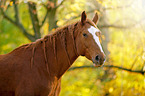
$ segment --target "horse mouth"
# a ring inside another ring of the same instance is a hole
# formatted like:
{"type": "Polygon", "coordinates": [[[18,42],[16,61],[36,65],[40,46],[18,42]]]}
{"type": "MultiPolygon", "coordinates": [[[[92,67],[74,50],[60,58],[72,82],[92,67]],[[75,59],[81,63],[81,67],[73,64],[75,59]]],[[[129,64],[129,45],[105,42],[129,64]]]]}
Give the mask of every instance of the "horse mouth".
{"type": "Polygon", "coordinates": [[[99,67],[103,66],[103,64],[99,64],[93,63],[94,67],[99,67]]]}
{"type": "Polygon", "coordinates": [[[104,64],[104,62],[100,63],[102,62],[93,62],[94,67],[102,67],[104,64]]]}

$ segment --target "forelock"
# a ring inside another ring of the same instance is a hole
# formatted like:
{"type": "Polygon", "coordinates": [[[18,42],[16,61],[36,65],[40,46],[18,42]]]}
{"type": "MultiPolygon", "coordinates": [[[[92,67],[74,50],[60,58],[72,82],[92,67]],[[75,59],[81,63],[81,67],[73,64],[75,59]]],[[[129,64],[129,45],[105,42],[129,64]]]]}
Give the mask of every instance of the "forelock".
{"type": "Polygon", "coordinates": [[[96,29],[97,27],[94,22],[89,19],[87,19],[86,23],[90,24],[90,25],[95,27],[96,29]]]}

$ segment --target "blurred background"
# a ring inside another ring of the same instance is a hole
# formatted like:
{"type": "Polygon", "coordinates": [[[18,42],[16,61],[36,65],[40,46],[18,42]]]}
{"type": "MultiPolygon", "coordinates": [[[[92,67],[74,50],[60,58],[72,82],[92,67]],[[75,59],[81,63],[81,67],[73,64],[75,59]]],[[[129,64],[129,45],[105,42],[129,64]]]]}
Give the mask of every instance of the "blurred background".
{"type": "Polygon", "coordinates": [[[60,96],[145,96],[145,0],[0,0],[0,54],[5,54],[11,51],[19,46],[23,44],[32,42],[39,38],[43,37],[53,31],[57,28],[67,24],[80,20],[81,13],[85,10],[89,19],[92,19],[95,12],[98,12],[100,19],[98,23],[98,26],[102,32],[101,42],[106,55],[107,55],[107,59],[103,67],[99,68],[94,68],[92,62],[88,60],[84,57],[79,57],[75,62],[71,68],[63,75],[62,80],[62,87],[60,96]]]}

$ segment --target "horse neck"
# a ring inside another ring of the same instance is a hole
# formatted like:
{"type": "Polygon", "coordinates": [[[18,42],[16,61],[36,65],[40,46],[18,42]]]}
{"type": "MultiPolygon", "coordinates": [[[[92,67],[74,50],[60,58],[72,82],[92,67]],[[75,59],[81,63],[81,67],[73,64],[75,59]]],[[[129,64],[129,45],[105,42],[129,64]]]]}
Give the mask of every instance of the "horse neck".
{"type": "Polygon", "coordinates": [[[75,42],[73,34],[74,30],[74,25],[70,25],[72,26],[68,26],[64,28],[62,29],[64,30],[58,30],[58,32],[49,37],[48,43],[47,47],[49,51],[47,52],[48,56],[47,55],[48,63],[50,65],[48,65],[50,72],[50,74],[55,74],[59,79],[73,63],[77,58],[78,56],[77,51],[75,46],[75,42]],[[49,55],[50,53],[51,51],[51,56],[49,55]],[[51,47],[51,48],[49,47],[50,45],[51,47]]]}

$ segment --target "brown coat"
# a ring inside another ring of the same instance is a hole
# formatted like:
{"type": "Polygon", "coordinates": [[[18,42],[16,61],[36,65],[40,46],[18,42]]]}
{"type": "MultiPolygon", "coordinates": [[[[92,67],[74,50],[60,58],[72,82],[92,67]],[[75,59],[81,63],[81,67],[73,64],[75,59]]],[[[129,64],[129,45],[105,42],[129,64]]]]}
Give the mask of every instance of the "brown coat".
{"type": "MultiPolygon", "coordinates": [[[[100,66],[102,63],[104,59],[104,53],[101,52],[98,46],[91,35],[87,30],[90,26],[95,26],[93,22],[89,20],[86,20],[86,15],[83,11],[81,21],[75,23],[56,30],[57,31],[52,34],[48,35],[41,39],[39,39],[35,42],[21,46],[9,53],[4,55],[0,55],[0,96],[58,96],[60,91],[60,87],[61,77],[77,58],[80,55],[86,56],[86,57],[94,62],[100,66]],[[84,33],[89,35],[84,37],[84,33]],[[99,58],[97,57],[100,56],[99,58]]],[[[96,22],[97,19],[92,20],[96,22]]]]}
{"type": "Polygon", "coordinates": [[[74,44],[74,38],[71,33],[73,29],[74,25],[69,25],[71,26],[67,26],[62,29],[58,30],[53,34],[49,35],[30,44],[27,44],[17,48],[13,51],[5,55],[0,55],[0,94],[4,93],[5,94],[13,93],[17,96],[29,96],[29,94],[34,95],[39,94],[37,95],[45,96],[49,94],[50,96],[54,96],[54,94],[58,95],[60,88],[60,78],[64,73],[70,66],[78,56],[77,55],[75,51],[76,50],[74,44]]]}

